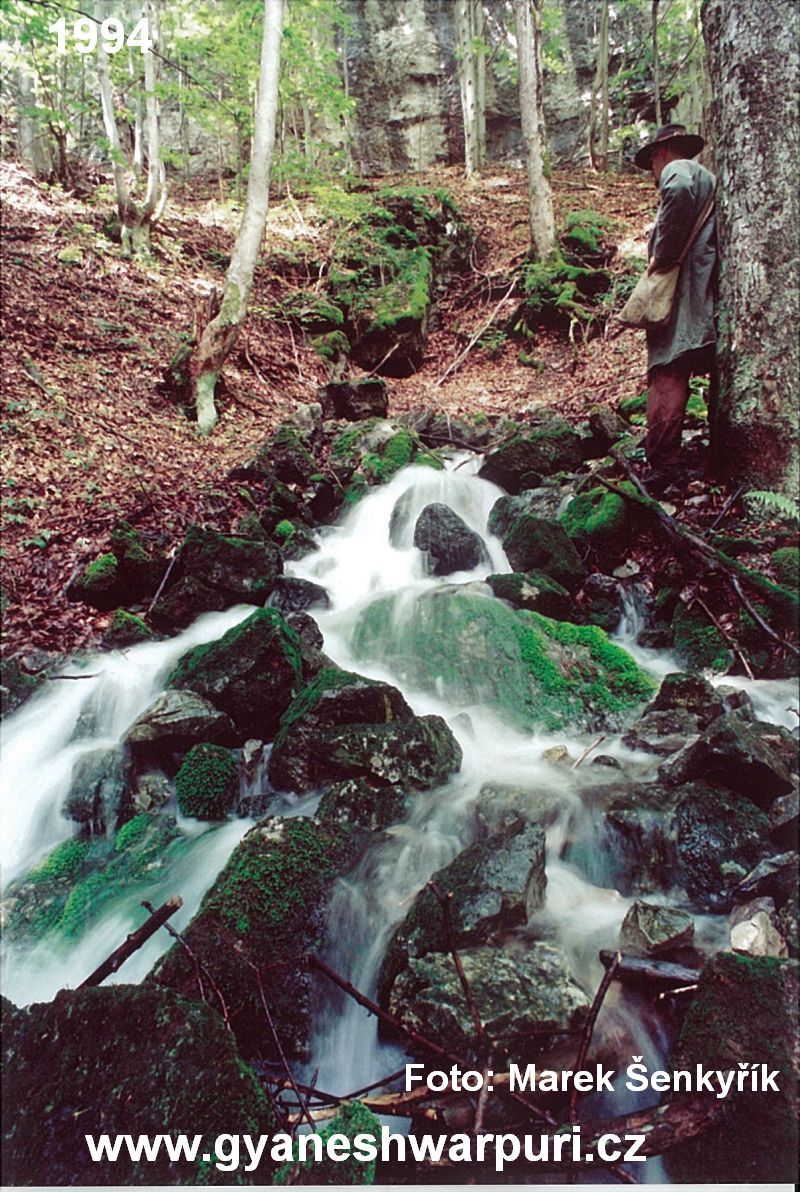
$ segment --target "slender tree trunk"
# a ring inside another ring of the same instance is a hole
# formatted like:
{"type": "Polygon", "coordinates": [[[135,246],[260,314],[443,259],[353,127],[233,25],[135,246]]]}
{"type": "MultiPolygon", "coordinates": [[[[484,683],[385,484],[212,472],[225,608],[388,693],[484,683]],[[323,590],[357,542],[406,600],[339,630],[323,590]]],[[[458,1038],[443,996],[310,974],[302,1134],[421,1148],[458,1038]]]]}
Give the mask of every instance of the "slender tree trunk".
{"type": "MultiPolygon", "coordinates": [[[[136,212],[130,196],[126,176],[124,155],[114,111],[112,91],[107,55],[103,45],[102,39],[98,39],[97,54],[97,68],[104,130],[109,144],[117,206],[121,224],[121,232],[123,252],[130,255],[132,248],[132,228],[136,218],[136,212]]],[[[103,18],[102,8],[99,4],[98,20],[103,18]]]]}
{"type": "Polygon", "coordinates": [[[541,260],[547,258],[556,248],[555,225],[550,184],[545,172],[543,155],[544,129],[541,117],[541,97],[542,81],[540,29],[529,0],[514,0],[523,141],[527,171],[531,238],[534,255],[541,260]]]}
{"type": "MultiPolygon", "coordinates": [[[[166,182],[164,165],[161,159],[158,106],[156,90],[155,58],[149,48],[144,54],[145,107],[147,146],[147,186],[143,209],[138,223],[140,231],[140,244],[133,247],[149,253],[151,228],[163,210],[166,199],[166,182]]],[[[143,5],[142,16],[148,19],[151,39],[155,44],[157,38],[156,12],[152,1],[143,5]]]]}
{"type": "Polygon", "coordinates": [[[718,187],[717,212],[721,262],[719,328],[720,392],[710,411],[711,444],[717,467],[723,477],[758,488],[798,494],[798,378],[800,372],[797,240],[798,230],[797,165],[800,147],[798,100],[800,89],[800,12],[795,0],[706,0],[702,14],[713,94],[712,118],[718,187]]]}
{"type": "Polygon", "coordinates": [[[659,0],[652,0],[651,14],[652,32],[653,78],[655,113],[656,126],[661,127],[663,123],[661,101],[659,52],[658,43],[658,20],[659,0]]]}
{"type": "Polygon", "coordinates": [[[144,171],[144,138],[143,134],[144,116],[144,107],[140,88],[135,84],[136,76],[133,58],[133,51],[129,49],[128,56],[129,75],[133,86],[136,85],[136,92],[134,102],[134,114],[132,168],[137,180],[142,178],[144,171]]]}
{"type": "Polygon", "coordinates": [[[215,400],[216,383],[222,367],[237,338],[245,316],[268,209],[270,169],[276,127],[280,50],[283,22],[283,0],[265,0],[265,6],[258,93],[252,154],[245,209],[229,267],[219,311],[203,332],[192,363],[192,368],[199,434],[208,434],[218,421],[215,400]]]}
{"type": "Polygon", "coordinates": [[[604,0],[601,12],[596,78],[592,94],[589,136],[589,151],[591,163],[594,169],[606,170],[608,165],[609,113],[609,0],[604,0]],[[598,152],[595,146],[598,106],[600,110],[600,143],[598,152]]]}
{"type": "Polygon", "coordinates": [[[485,35],[485,19],[483,0],[473,0],[474,12],[476,87],[475,119],[476,137],[476,156],[478,168],[486,165],[486,58],[485,35]]]}
{"type": "Polygon", "coordinates": [[[51,172],[44,137],[45,125],[37,120],[32,110],[38,106],[35,77],[24,67],[18,71],[18,107],[17,120],[18,148],[23,165],[35,178],[45,180],[51,172]]]}
{"type": "Polygon", "coordinates": [[[458,68],[463,119],[465,168],[466,177],[472,177],[478,163],[478,156],[476,132],[476,67],[475,60],[472,0],[455,0],[456,37],[458,50],[458,68]]]}

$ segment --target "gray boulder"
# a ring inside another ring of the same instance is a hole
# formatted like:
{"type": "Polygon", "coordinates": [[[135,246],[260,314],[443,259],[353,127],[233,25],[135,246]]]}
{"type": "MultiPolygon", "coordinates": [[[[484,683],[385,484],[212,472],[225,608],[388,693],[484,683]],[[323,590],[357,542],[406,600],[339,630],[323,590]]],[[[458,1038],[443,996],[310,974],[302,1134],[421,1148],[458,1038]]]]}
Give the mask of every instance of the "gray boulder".
{"type": "Polygon", "coordinates": [[[738,712],[714,719],[701,736],[659,768],[659,778],[670,787],[701,779],[741,795],[766,809],[776,798],[794,789],[797,764],[797,745],[788,730],[765,722],[745,720],[738,712]]]}
{"type": "Polygon", "coordinates": [[[414,532],[414,545],[425,554],[428,574],[439,576],[449,575],[455,572],[472,570],[483,561],[488,562],[488,556],[480,536],[469,528],[463,520],[445,504],[434,503],[424,507],[417,520],[414,532]]]}
{"type": "Polygon", "coordinates": [[[222,745],[232,744],[234,737],[234,728],[230,718],[193,690],[173,689],[162,693],[134,723],[126,734],[125,742],[137,756],[161,756],[168,753],[188,750],[194,743],[205,742],[222,745]]]}
{"type": "Polygon", "coordinates": [[[642,901],[636,901],[629,909],[620,927],[620,948],[625,951],[645,955],[657,956],[672,952],[693,942],[694,936],[694,921],[691,915],[669,907],[650,904],[642,901]]]}
{"type": "Polygon", "coordinates": [[[92,836],[102,836],[117,829],[133,812],[129,789],[130,771],[130,759],[122,747],[109,749],[102,748],[80,755],[73,766],[70,788],[63,805],[63,814],[81,826],[92,836]]]}

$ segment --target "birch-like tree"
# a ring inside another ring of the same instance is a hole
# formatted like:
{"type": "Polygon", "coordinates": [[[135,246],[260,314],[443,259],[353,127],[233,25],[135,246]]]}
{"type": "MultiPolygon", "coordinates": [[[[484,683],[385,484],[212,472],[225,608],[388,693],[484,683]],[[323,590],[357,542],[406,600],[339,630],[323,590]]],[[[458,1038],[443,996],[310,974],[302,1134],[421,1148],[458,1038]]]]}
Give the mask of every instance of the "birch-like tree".
{"type": "Polygon", "coordinates": [[[609,121],[609,0],[602,0],[596,73],[592,91],[589,130],[589,154],[593,169],[607,170],[608,165],[609,121]],[[600,141],[598,149],[596,142],[598,123],[600,127],[600,141]]]}
{"type": "Polygon", "coordinates": [[[455,18],[458,71],[463,119],[466,176],[471,178],[477,169],[485,164],[486,142],[486,123],[485,116],[486,94],[486,52],[484,38],[484,21],[483,0],[455,0],[455,18]]]}
{"type": "MultiPolygon", "coordinates": [[[[154,56],[149,43],[143,51],[145,128],[147,159],[146,192],[142,203],[138,204],[133,197],[129,177],[129,164],[123,148],[116,119],[108,57],[101,37],[97,46],[97,67],[104,129],[109,143],[118,213],[120,218],[123,251],[130,255],[149,254],[151,239],[151,230],[163,211],[166,200],[166,184],[165,171],[161,156],[154,56]]],[[[140,13],[148,21],[150,42],[155,43],[157,36],[156,11],[152,0],[145,0],[140,13]]],[[[98,3],[97,19],[102,20],[105,15],[103,3],[98,3]]]]}
{"type": "Polygon", "coordinates": [[[532,246],[536,258],[542,260],[548,257],[556,248],[556,239],[551,187],[545,171],[544,159],[545,133],[542,115],[542,76],[540,12],[541,0],[514,0],[523,144],[526,162],[529,204],[529,217],[532,246]]]}
{"type": "Polygon", "coordinates": [[[284,13],[283,0],[264,0],[264,18],[255,124],[245,209],[228,270],[218,312],[205,328],[193,356],[191,368],[199,434],[209,434],[218,420],[215,399],[216,385],[221,369],[235,342],[245,318],[268,209],[270,173],[276,126],[281,43],[284,13]]]}

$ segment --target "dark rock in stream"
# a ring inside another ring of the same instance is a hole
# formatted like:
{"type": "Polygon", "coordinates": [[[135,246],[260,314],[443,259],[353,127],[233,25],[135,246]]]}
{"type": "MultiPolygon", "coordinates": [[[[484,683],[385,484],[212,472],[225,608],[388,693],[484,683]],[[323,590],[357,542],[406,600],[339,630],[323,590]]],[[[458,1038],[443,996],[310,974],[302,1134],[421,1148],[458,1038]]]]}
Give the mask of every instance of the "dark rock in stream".
{"type": "Polygon", "coordinates": [[[297,612],[304,612],[314,608],[326,609],[330,607],[330,599],[325,587],[297,577],[279,576],[275,581],[268,605],[277,609],[284,615],[297,612]]]}
{"type": "MultiPolygon", "coordinates": [[[[272,1132],[277,1124],[258,1078],[241,1060],[222,1018],[209,1007],[153,986],[115,986],[61,991],[52,1002],[19,1009],[3,998],[3,1183],[10,1185],[134,1185],[142,1183],[172,1186],[204,1182],[210,1177],[200,1160],[171,1162],[163,1149],[154,1162],[131,1162],[124,1148],[118,1160],[93,1162],[84,1135],[131,1133],[136,1136],[158,1130],[174,1136],[188,1129],[210,1139],[224,1132],[272,1132]]],[[[269,1162],[262,1164],[253,1178],[270,1183],[269,1162]]]]}
{"type": "MultiPolygon", "coordinates": [[[[484,942],[491,936],[527,922],[529,915],[543,905],[546,882],[545,865],[545,836],[542,828],[517,817],[511,824],[493,835],[471,845],[431,878],[443,896],[449,898],[453,942],[459,947],[484,942]]],[[[450,942],[441,903],[429,885],[419,893],[404,920],[393,936],[380,971],[378,983],[379,996],[384,1006],[388,1003],[390,991],[398,975],[408,966],[410,959],[449,950],[450,942]]]]}
{"type": "Polygon", "coordinates": [[[388,394],[385,380],[379,377],[364,377],[354,381],[333,382],[321,387],[317,392],[325,419],[342,419],[350,421],[358,421],[374,417],[385,418],[388,412],[388,394]]]}
{"type": "Polygon", "coordinates": [[[798,1057],[797,1046],[798,962],[770,957],[745,957],[722,951],[704,967],[670,1061],[673,1070],[695,1072],[695,1065],[702,1064],[704,1070],[739,1071],[739,1067],[764,1064],[767,1071],[777,1071],[778,1093],[759,1091],[734,1092],[727,1098],[727,1112],[719,1124],[696,1139],[669,1151],[665,1158],[670,1179],[693,1187],[711,1183],[792,1183],[796,1177],[798,1057]]]}
{"type": "Polygon", "coordinates": [[[276,737],[281,717],[302,685],[299,638],[275,609],[259,609],[216,641],[194,648],[183,655],[167,679],[168,689],[191,689],[230,717],[235,727],[238,741],[254,738],[268,741],[276,737]]]}
{"type": "Polygon", "coordinates": [[[315,817],[324,824],[349,824],[373,831],[379,831],[404,818],[411,804],[411,796],[402,786],[379,783],[369,778],[360,778],[332,784],[321,800],[315,817]]]}
{"type": "Polygon", "coordinates": [[[620,928],[619,945],[623,951],[641,955],[665,957],[694,941],[694,921],[690,914],[665,906],[649,904],[643,901],[635,901],[627,912],[620,928]]]}
{"type": "MultiPolygon", "coordinates": [[[[563,952],[550,944],[537,941],[512,952],[486,946],[460,950],[460,960],[482,1022],[491,1038],[549,1029],[579,1029],[590,1005],[583,991],[573,982],[563,952]]],[[[478,1043],[472,1017],[451,955],[433,952],[419,959],[410,959],[408,968],[394,983],[388,1009],[414,1030],[457,1052],[475,1052],[478,1043]]],[[[514,1037],[505,1044],[510,1056],[519,1059],[531,1058],[538,1048],[537,1042],[514,1037]]]]}
{"type": "Polygon", "coordinates": [[[770,723],[745,720],[738,712],[716,718],[697,739],[659,767],[659,778],[670,787],[701,778],[735,792],[766,809],[776,798],[794,789],[797,766],[797,750],[795,742],[788,730],[770,723]]]}
{"type": "Polygon", "coordinates": [[[145,712],[141,714],[128,731],[124,739],[136,759],[165,761],[173,753],[184,752],[196,743],[205,742],[221,745],[232,745],[235,735],[234,727],[229,717],[192,690],[172,689],[162,693],[145,712]]]}
{"type": "Polygon", "coordinates": [[[276,789],[305,792],[350,779],[363,779],[385,786],[401,785],[410,790],[426,790],[445,782],[461,765],[461,749],[443,719],[437,716],[415,717],[401,693],[395,687],[332,667],[325,667],[288,709],[283,719],[269,763],[269,780],[276,789]]]}
{"type": "Polygon", "coordinates": [[[489,575],[487,581],[496,597],[504,600],[515,608],[537,612],[552,619],[567,620],[573,618],[575,610],[572,599],[566,588],[542,572],[534,571],[526,573],[517,572],[489,575]]]}
{"type": "Polygon", "coordinates": [[[320,945],[333,879],[348,869],[361,847],[361,835],[351,829],[320,824],[303,817],[265,819],[252,828],[238,845],[183,934],[194,958],[177,944],[155,966],[147,980],[170,988],[193,999],[199,999],[196,963],[211,974],[225,1000],[231,1027],[245,1055],[278,1060],[277,1048],[266,1023],[259,990],[259,972],[264,983],[278,1036],[288,1057],[307,1057],[312,1022],[310,980],[304,955],[320,945]]]}
{"type": "Polygon", "coordinates": [[[80,755],[73,766],[70,788],[64,801],[62,810],[66,817],[81,825],[87,835],[102,836],[116,829],[134,814],[129,788],[130,776],[130,758],[124,749],[117,747],[112,749],[102,748],[80,755]]]}
{"type": "Polygon", "coordinates": [[[583,451],[580,436],[565,420],[549,414],[544,425],[528,434],[517,436],[488,455],[479,473],[480,477],[498,485],[513,495],[538,486],[542,478],[562,471],[574,471],[583,463],[583,451]]]}
{"type": "Polygon", "coordinates": [[[503,546],[513,569],[518,572],[541,571],[570,590],[575,590],[586,577],[586,570],[571,540],[559,523],[528,515],[521,515],[514,523],[503,539],[503,546]]]}
{"type": "Polygon", "coordinates": [[[470,571],[483,562],[488,562],[488,556],[480,536],[469,528],[461,518],[445,504],[434,503],[426,506],[421,512],[415,524],[413,543],[416,547],[426,555],[427,573],[436,576],[446,576],[458,571],[470,571]]]}
{"type": "Polygon", "coordinates": [[[488,518],[487,529],[490,534],[502,538],[518,518],[525,514],[550,520],[554,520],[564,495],[562,488],[554,481],[545,486],[527,490],[519,494],[502,496],[493,505],[488,518]]]}
{"type": "Polygon", "coordinates": [[[725,910],[731,905],[733,891],[750,870],[762,859],[769,845],[768,836],[769,823],[765,814],[753,803],[737,794],[712,787],[701,780],[681,786],[675,793],[679,798],[672,819],[678,858],[678,881],[698,908],[713,911],[725,910]]]}

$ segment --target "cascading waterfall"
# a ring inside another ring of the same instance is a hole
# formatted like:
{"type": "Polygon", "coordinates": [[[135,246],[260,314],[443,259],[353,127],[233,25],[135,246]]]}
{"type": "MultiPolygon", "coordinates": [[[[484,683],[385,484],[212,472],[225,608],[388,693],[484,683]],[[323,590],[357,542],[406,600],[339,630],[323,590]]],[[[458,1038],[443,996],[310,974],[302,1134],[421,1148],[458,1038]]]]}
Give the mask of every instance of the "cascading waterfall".
{"type": "MultiPolygon", "coordinates": [[[[591,995],[602,975],[598,949],[615,945],[619,926],[632,900],[598,884],[561,858],[567,834],[585,812],[581,788],[603,781],[602,767],[562,768],[541,757],[548,746],[564,744],[576,758],[592,738],[518,731],[481,706],[453,709],[434,694],[415,690],[405,682],[402,656],[367,663],[353,656],[352,631],[365,606],[379,596],[404,592],[394,612],[443,584],[481,582],[487,574],[510,570],[499,541],[486,534],[487,517],[501,490],[474,476],[479,461],[464,456],[444,472],[412,466],[363,499],[338,526],[322,532],[319,550],[290,568],[295,575],[326,586],[331,609],[316,613],[329,657],[339,665],[399,686],[417,714],[438,713],[446,718],[463,748],[463,767],[447,786],[417,796],[407,819],[381,835],[355,870],[338,882],[330,907],[325,953],[333,966],[367,994],[374,995],[377,972],[393,927],[432,874],[451,860],[474,836],[472,806],[484,783],[520,785],[552,794],[562,810],[548,830],[547,900],[536,924],[563,947],[576,979],[591,995]],[[425,574],[423,556],[413,545],[413,527],[422,508],[436,501],[447,505],[484,539],[488,560],[473,571],[437,580],[425,574]]],[[[60,810],[75,759],[87,750],[115,744],[158,693],[169,670],[187,649],[219,637],[253,610],[243,607],[201,617],[190,629],[168,642],[143,644],[122,653],[95,656],[65,672],[75,678],[54,682],[7,722],[4,732],[7,825],[3,857],[6,882],[31,867],[49,848],[72,833],[60,810]]],[[[185,901],[175,926],[186,924],[251,820],[237,819],[220,826],[181,821],[190,843],[175,866],[159,875],[159,888],[129,892],[71,947],[48,939],[31,951],[16,945],[7,948],[4,992],[19,1004],[51,998],[59,988],[77,984],[141,919],[140,900],[179,892],[185,901]]],[[[388,1074],[404,1061],[399,1047],[378,1041],[374,1019],[328,986],[320,989],[312,1065],[322,1089],[343,1094],[388,1074]]],[[[658,1022],[640,1014],[631,997],[615,986],[603,1014],[630,1038],[630,1051],[652,1059],[664,1053],[658,1022]]],[[[734,680],[751,695],[762,718],[790,725],[788,683],[750,683],[734,680]]],[[[629,603],[618,639],[656,679],[680,666],[667,655],[635,646],[636,606],[629,603]]],[[[162,931],[112,979],[139,981],[171,941],[162,931]]],[[[603,748],[635,774],[651,777],[658,759],[632,752],[614,739],[603,748]]],[[[278,799],[270,809],[279,814],[309,813],[309,802],[278,799]]],[[[708,915],[697,920],[700,939],[714,940],[720,924],[708,915]]],[[[660,1169],[651,1161],[647,1177],[657,1179],[660,1169]]],[[[615,1098],[614,1113],[626,1107],[615,1098]]]]}

